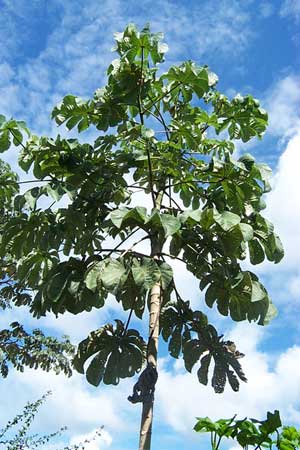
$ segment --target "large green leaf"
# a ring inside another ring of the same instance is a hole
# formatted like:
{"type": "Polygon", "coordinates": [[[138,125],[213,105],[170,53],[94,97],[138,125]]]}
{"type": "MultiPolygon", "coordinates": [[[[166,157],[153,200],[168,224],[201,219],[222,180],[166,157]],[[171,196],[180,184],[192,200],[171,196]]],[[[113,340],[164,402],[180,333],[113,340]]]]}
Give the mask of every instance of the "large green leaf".
{"type": "Polygon", "coordinates": [[[183,347],[183,353],[186,370],[191,371],[194,365],[200,360],[200,367],[197,373],[199,382],[206,385],[208,382],[208,373],[211,362],[214,361],[214,367],[211,382],[216,393],[223,393],[227,380],[234,391],[239,389],[238,377],[243,381],[247,381],[240,364],[238,358],[244,355],[237,351],[233,342],[229,341],[223,341],[222,336],[218,336],[216,330],[211,325],[195,324],[191,328],[198,333],[198,339],[190,339],[186,341],[183,347]]]}
{"type": "Polygon", "coordinates": [[[110,259],[106,262],[104,267],[99,276],[100,279],[103,285],[107,290],[112,291],[118,286],[126,281],[126,277],[127,269],[120,260],[110,259]]]}
{"type": "Polygon", "coordinates": [[[164,231],[165,237],[172,236],[180,229],[181,225],[180,219],[168,213],[162,213],[156,209],[154,209],[151,215],[146,222],[147,227],[154,230],[160,229],[164,231]]]}
{"type": "Polygon", "coordinates": [[[5,131],[0,132],[0,153],[1,153],[9,149],[10,145],[10,135],[8,130],[3,130],[5,131]]]}
{"type": "Polygon", "coordinates": [[[250,260],[253,265],[258,264],[264,261],[265,257],[265,254],[263,248],[257,239],[253,239],[248,243],[250,256],[250,260]]]}
{"type": "Polygon", "coordinates": [[[265,299],[267,294],[261,283],[260,283],[256,281],[252,281],[252,291],[251,300],[252,302],[256,302],[261,301],[265,299]]]}
{"type": "Polygon", "coordinates": [[[154,259],[150,258],[143,258],[141,262],[136,261],[134,266],[132,268],[132,272],[134,280],[137,286],[141,286],[146,290],[151,289],[154,285],[154,284],[158,282],[160,278],[160,271],[158,266],[154,259]]]}
{"type": "Polygon", "coordinates": [[[110,218],[113,223],[117,228],[121,228],[124,226],[140,226],[145,223],[146,217],[147,209],[139,206],[132,209],[126,208],[119,208],[115,210],[110,213],[110,218]]]}
{"type": "Polygon", "coordinates": [[[177,325],[173,331],[171,337],[169,341],[168,349],[171,356],[175,358],[178,358],[181,350],[182,344],[182,330],[180,325],[177,325]]]}
{"type": "Polygon", "coordinates": [[[106,261],[96,261],[88,270],[85,276],[85,281],[87,288],[91,289],[91,290],[95,291],[97,287],[99,287],[101,283],[101,276],[103,271],[105,267],[106,261]]]}
{"type": "Polygon", "coordinates": [[[200,363],[200,367],[198,370],[197,375],[200,383],[207,385],[208,381],[208,371],[209,367],[212,357],[213,356],[209,353],[201,358],[200,363]]]}
{"type": "Polygon", "coordinates": [[[92,106],[87,102],[75,96],[71,95],[68,95],[64,97],[63,101],[54,108],[52,112],[52,118],[54,118],[57,124],[60,125],[65,122],[68,129],[71,129],[77,125],[78,131],[82,131],[88,127],[90,122],[90,116],[92,113],[92,106]]]}
{"type": "Polygon", "coordinates": [[[183,353],[185,368],[190,372],[191,372],[194,365],[199,361],[200,357],[207,349],[206,345],[205,344],[201,344],[198,339],[193,339],[186,342],[183,348],[183,353]]]}
{"type": "Polygon", "coordinates": [[[53,275],[47,285],[47,294],[53,302],[57,302],[60,299],[69,280],[70,274],[66,271],[59,271],[53,275]]]}
{"type": "Polygon", "coordinates": [[[168,264],[164,262],[160,262],[158,265],[159,270],[160,272],[160,276],[162,288],[164,290],[166,290],[169,286],[173,278],[173,272],[172,267],[168,264]]]}
{"type": "Polygon", "coordinates": [[[174,235],[180,228],[181,226],[180,220],[176,217],[169,214],[162,214],[160,217],[161,222],[165,232],[166,237],[174,235]]]}
{"type": "Polygon", "coordinates": [[[141,369],[145,355],[145,343],[137,331],[132,329],[125,330],[123,322],[116,320],[116,326],[109,324],[93,332],[84,340],[80,342],[77,352],[73,360],[73,366],[79,373],[84,373],[84,367],[89,359],[93,356],[93,358],[89,364],[86,372],[87,381],[97,387],[102,380],[105,384],[118,384],[121,378],[131,377],[141,369]]]}
{"type": "MultiPolygon", "coordinates": [[[[107,358],[108,352],[103,351],[98,353],[97,353],[95,357],[92,360],[89,366],[86,371],[86,375],[87,381],[91,384],[95,386],[98,386],[102,380],[105,372],[105,366],[107,358]]],[[[85,372],[79,371],[83,374],[85,372]]]]}
{"type": "Polygon", "coordinates": [[[223,213],[214,212],[214,216],[213,216],[216,223],[225,231],[227,231],[231,229],[231,228],[239,223],[241,219],[238,215],[228,211],[221,212],[223,213]]]}

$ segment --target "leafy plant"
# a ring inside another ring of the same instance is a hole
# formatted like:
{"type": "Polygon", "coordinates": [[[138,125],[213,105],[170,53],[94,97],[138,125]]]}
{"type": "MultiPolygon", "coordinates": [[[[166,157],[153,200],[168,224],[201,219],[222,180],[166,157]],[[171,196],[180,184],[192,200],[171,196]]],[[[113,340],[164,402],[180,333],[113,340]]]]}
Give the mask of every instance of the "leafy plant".
{"type": "Polygon", "coordinates": [[[273,412],[275,413],[267,412],[267,419],[262,421],[255,419],[247,419],[237,420],[235,415],[232,419],[220,419],[214,422],[207,417],[203,418],[199,418],[194,428],[195,432],[210,433],[211,450],[217,450],[221,449],[221,444],[224,439],[232,439],[244,449],[254,448],[256,450],[266,448],[272,450],[274,447],[280,450],[295,450],[300,448],[300,432],[293,426],[282,426],[280,415],[278,409],[273,412]]]}
{"type": "Polygon", "coordinates": [[[13,322],[10,329],[4,329],[0,331],[0,371],[2,376],[7,377],[9,369],[9,364],[11,364],[18,370],[23,371],[25,366],[32,368],[40,368],[47,371],[52,369],[57,373],[63,371],[67,376],[71,376],[72,372],[70,362],[71,355],[74,355],[74,347],[67,337],[60,341],[53,337],[47,337],[40,329],[34,329],[31,334],[25,331],[22,325],[17,322],[13,322]]]}
{"type": "Polygon", "coordinates": [[[83,132],[93,126],[100,134],[90,143],[60,137],[39,137],[30,133],[23,122],[1,118],[0,151],[6,151],[12,144],[20,148],[19,165],[23,171],[32,173],[34,186],[23,193],[18,192],[21,181],[4,166],[1,195],[5,200],[1,228],[0,254],[3,277],[2,302],[28,305],[32,314],[38,318],[52,312],[58,315],[67,312],[75,314],[104,306],[109,293],[114,295],[123,310],[128,311],[127,323],[107,324],[92,332],[79,345],[73,364],[93,384],[117,384],[121,378],[135,375],[147,363],[134,387],[134,398],[143,402],[140,449],[150,449],[153,407],[159,335],[167,342],[171,356],[177,358],[182,354],[188,372],[197,364],[200,383],[208,384],[209,367],[214,363],[211,383],[215,391],[221,393],[227,381],[236,392],[239,388],[239,379],[247,381],[238,360],[242,356],[233,343],[225,340],[208,321],[204,313],[191,308],[189,300],[182,298],[173,275],[172,260],[178,260],[198,279],[206,304],[236,321],[246,320],[266,324],[276,312],[265,288],[254,273],[241,267],[241,263],[248,255],[252,264],[260,264],[265,258],[278,264],[283,256],[282,245],[271,224],[262,215],[264,195],[270,190],[270,168],[246,154],[236,160],[234,156],[235,140],[246,142],[255,137],[261,138],[267,126],[267,114],[253,97],[238,95],[231,100],[216,89],[218,77],[206,67],[187,61],[162,73],[158,70],[167,49],[160,34],[152,34],[147,25],[141,32],[131,25],[115,36],[118,58],[109,65],[107,84],[86,101],[69,94],[54,108],[52,116],[56,123],[83,132]],[[129,328],[132,316],[145,321],[145,310],[149,310],[149,335],[145,340],[136,328],[129,328]],[[135,192],[143,192],[144,198],[139,206],[134,206],[135,192]]]}
{"type": "MultiPolygon", "coordinates": [[[[34,402],[28,402],[25,406],[22,413],[16,415],[13,419],[8,422],[4,428],[0,429],[0,448],[5,448],[7,450],[32,450],[36,448],[38,449],[49,443],[54,438],[62,434],[67,428],[63,427],[59,430],[50,434],[41,435],[37,434],[29,434],[29,431],[39,409],[51,393],[50,391],[34,402]],[[14,431],[15,427],[19,427],[17,431],[14,431]]],[[[87,439],[83,442],[71,446],[67,446],[62,450],[84,450],[86,445],[95,439],[96,437],[101,435],[101,429],[96,431],[95,436],[91,439],[87,439]]]]}

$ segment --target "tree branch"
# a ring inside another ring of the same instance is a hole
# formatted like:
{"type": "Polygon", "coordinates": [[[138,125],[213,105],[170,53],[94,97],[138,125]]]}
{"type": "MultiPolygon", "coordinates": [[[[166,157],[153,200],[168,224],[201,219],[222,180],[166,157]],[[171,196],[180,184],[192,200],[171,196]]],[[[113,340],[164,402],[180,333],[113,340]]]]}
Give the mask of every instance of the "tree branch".
{"type": "Polygon", "coordinates": [[[153,105],[154,106],[157,103],[161,101],[162,99],[168,95],[174,90],[182,84],[180,81],[179,83],[175,84],[170,90],[163,95],[161,96],[157,99],[153,101],[150,105],[149,107],[148,105],[148,109],[151,109],[153,105]]]}
{"type": "Polygon", "coordinates": [[[10,129],[9,127],[7,128],[14,138],[19,144],[20,145],[22,146],[25,151],[26,149],[26,148],[22,142],[15,134],[12,129],[10,129]]]}
{"type": "Polygon", "coordinates": [[[147,235],[143,237],[139,240],[134,243],[130,248],[125,250],[121,255],[121,257],[124,257],[127,253],[131,252],[134,247],[143,241],[147,239],[150,239],[150,237],[151,236],[147,235]]]}
{"type": "Polygon", "coordinates": [[[183,212],[182,208],[179,205],[167,191],[166,193],[165,189],[168,187],[165,187],[164,190],[164,194],[173,202],[180,212],[183,212]]]}

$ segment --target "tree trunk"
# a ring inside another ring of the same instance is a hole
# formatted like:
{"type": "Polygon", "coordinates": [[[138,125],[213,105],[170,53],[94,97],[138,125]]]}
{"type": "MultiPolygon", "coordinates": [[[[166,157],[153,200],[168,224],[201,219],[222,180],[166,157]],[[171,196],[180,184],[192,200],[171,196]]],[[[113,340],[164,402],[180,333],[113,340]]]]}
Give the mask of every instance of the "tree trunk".
{"type": "MultiPolygon", "coordinates": [[[[161,301],[161,285],[159,281],[152,288],[150,292],[149,317],[149,337],[147,357],[147,364],[152,364],[156,369],[157,365],[158,344],[159,334],[159,321],[161,301]]],[[[152,398],[143,402],[140,432],[139,450],[150,450],[151,444],[152,425],[153,419],[153,410],[154,398],[152,398]]],[[[161,247],[157,238],[152,239],[152,255],[154,259],[159,259],[159,254],[161,251],[161,247]]]]}

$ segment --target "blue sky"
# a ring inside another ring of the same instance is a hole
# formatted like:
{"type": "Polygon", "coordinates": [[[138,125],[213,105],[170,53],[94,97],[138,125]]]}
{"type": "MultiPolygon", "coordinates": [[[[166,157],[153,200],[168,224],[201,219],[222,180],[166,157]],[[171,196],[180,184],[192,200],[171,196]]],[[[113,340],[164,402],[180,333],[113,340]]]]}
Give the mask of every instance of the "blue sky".
{"type": "MultiPolygon", "coordinates": [[[[279,317],[267,328],[244,324],[235,325],[210,311],[210,318],[238,343],[247,356],[243,362],[249,381],[238,394],[227,391],[222,397],[198,384],[194,374],[185,374],[181,361],[169,362],[163,346],[161,351],[159,383],[157,387],[153,449],[193,450],[203,448],[203,442],[192,430],[195,416],[229,416],[235,413],[260,417],[268,410],[278,408],[286,421],[300,424],[300,335],[299,331],[300,297],[300,202],[299,198],[300,184],[298,169],[300,162],[300,0],[253,1],[213,0],[194,1],[156,0],[147,1],[89,0],[83,2],[72,0],[0,0],[0,113],[26,120],[30,128],[39,134],[58,132],[48,117],[52,108],[67,93],[89,97],[95,89],[104,84],[106,67],[115,56],[109,51],[113,45],[113,32],[122,30],[129,21],[141,26],[149,21],[154,31],[163,31],[169,47],[165,66],[191,58],[199,64],[208,64],[219,77],[219,89],[229,95],[250,93],[261,100],[270,117],[270,125],[263,141],[237,146],[239,151],[251,152],[261,161],[268,162],[274,170],[273,191],[268,195],[266,215],[272,219],[285,245],[286,258],[279,266],[264,264],[257,269],[279,310],[279,317]]],[[[71,379],[27,370],[24,374],[12,373],[0,383],[1,404],[8,405],[0,408],[0,426],[27,401],[35,398],[51,388],[53,394],[37,420],[36,428],[42,431],[51,431],[65,424],[69,426],[67,441],[90,432],[100,425],[105,425],[104,437],[92,445],[89,450],[124,450],[136,448],[136,435],[139,425],[139,406],[131,406],[126,399],[131,389],[133,380],[126,380],[116,388],[102,387],[96,389],[89,387],[83,377],[76,375],[71,379]]],[[[118,310],[112,301],[105,311],[97,311],[77,317],[67,316],[57,320],[51,316],[41,320],[41,326],[55,334],[69,333],[75,340],[84,338],[89,331],[114,318],[118,310]]],[[[194,304],[203,302],[195,281],[177,266],[181,286],[194,304]]],[[[30,326],[37,326],[24,310],[1,312],[0,327],[16,319],[30,326]]],[[[17,153],[10,152],[4,156],[16,169],[17,153]]]]}

